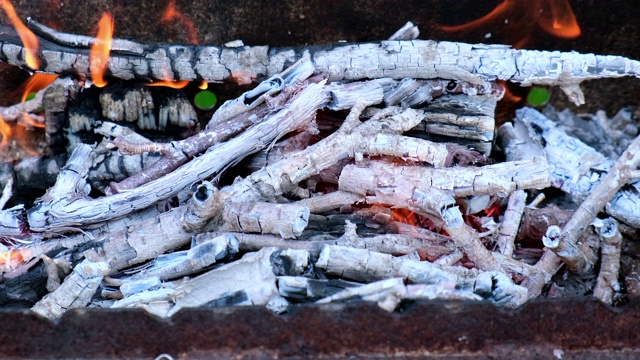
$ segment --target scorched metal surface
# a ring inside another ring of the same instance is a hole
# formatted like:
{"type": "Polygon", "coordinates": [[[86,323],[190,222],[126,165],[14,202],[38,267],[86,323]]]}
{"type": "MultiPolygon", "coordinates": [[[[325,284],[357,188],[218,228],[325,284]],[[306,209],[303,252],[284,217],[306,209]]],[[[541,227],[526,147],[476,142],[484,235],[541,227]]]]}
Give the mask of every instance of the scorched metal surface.
{"type": "Polygon", "coordinates": [[[75,310],[66,314],[57,325],[28,312],[2,312],[3,320],[0,324],[0,356],[6,358],[154,358],[163,353],[178,358],[286,358],[385,357],[389,356],[410,357],[436,356],[440,357],[537,358],[635,358],[639,357],[640,302],[635,301],[620,308],[611,308],[592,299],[578,300],[538,300],[512,312],[500,309],[488,303],[464,302],[423,302],[410,305],[398,313],[388,313],[371,304],[358,303],[322,306],[315,305],[296,307],[288,314],[277,315],[261,307],[194,309],[181,312],[169,319],[163,320],[138,310],[75,310]]]}

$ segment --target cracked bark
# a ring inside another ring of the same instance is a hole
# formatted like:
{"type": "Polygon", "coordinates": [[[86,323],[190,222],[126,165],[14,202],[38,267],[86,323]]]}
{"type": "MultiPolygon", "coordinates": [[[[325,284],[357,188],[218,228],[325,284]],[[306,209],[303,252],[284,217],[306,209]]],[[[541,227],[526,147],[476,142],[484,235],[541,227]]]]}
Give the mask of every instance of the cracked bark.
{"type": "MultiPolygon", "coordinates": [[[[423,40],[406,41],[383,41],[370,43],[335,45],[320,47],[273,49],[266,46],[228,48],[210,46],[158,45],[133,43],[111,52],[108,65],[108,75],[119,79],[172,80],[190,80],[216,82],[237,78],[245,79],[272,76],[307,53],[311,55],[316,70],[331,81],[355,80],[381,77],[431,79],[436,78],[457,79],[474,83],[487,79],[492,80],[499,79],[520,83],[526,86],[536,84],[561,86],[565,93],[576,103],[584,103],[584,97],[578,86],[581,81],[598,78],[640,75],[640,62],[617,56],[526,50],[516,50],[504,45],[481,45],[423,40]],[[173,79],[166,79],[168,73],[173,79]]],[[[71,48],[64,44],[57,44],[41,37],[38,56],[43,64],[40,70],[51,73],[72,72],[90,76],[88,48],[71,48]]],[[[14,30],[5,28],[0,37],[1,53],[2,60],[14,65],[26,67],[23,48],[14,30]]]]}

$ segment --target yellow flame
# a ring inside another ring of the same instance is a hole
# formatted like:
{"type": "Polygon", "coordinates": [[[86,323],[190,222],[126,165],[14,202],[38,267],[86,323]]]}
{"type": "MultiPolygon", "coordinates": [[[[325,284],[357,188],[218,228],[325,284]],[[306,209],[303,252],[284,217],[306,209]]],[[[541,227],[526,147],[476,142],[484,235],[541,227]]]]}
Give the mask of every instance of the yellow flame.
{"type": "Polygon", "coordinates": [[[30,92],[36,92],[45,88],[53,82],[58,76],[54,74],[35,73],[29,77],[27,81],[20,87],[24,88],[21,100],[21,102],[25,102],[30,92]]]}
{"type": "Polygon", "coordinates": [[[0,136],[2,136],[2,138],[0,142],[0,148],[3,148],[7,146],[9,138],[11,137],[12,133],[12,129],[10,125],[6,123],[2,117],[1,115],[0,117],[0,136]]]}
{"type": "Polygon", "coordinates": [[[174,80],[160,80],[152,83],[148,83],[144,85],[149,86],[162,86],[177,89],[181,89],[185,87],[189,84],[189,80],[172,81],[174,80]]]}
{"type": "Polygon", "coordinates": [[[104,87],[107,83],[104,79],[104,75],[108,62],[113,34],[114,23],[113,19],[109,13],[103,13],[98,25],[99,28],[98,33],[90,52],[90,70],[92,79],[95,86],[100,87],[104,87]]]}
{"type": "Polygon", "coordinates": [[[33,69],[39,69],[40,63],[38,56],[39,43],[37,38],[34,33],[25,26],[18,16],[12,4],[7,0],[0,0],[0,6],[4,9],[23,43],[25,51],[25,60],[28,66],[33,69]]]}

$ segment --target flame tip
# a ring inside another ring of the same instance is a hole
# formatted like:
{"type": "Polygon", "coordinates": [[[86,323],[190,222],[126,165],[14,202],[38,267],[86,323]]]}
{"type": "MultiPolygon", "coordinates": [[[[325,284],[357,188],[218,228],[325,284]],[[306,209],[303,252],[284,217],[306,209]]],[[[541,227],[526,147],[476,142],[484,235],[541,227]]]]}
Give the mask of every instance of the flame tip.
{"type": "Polygon", "coordinates": [[[90,51],[90,70],[93,82],[96,87],[104,87],[107,83],[104,79],[104,74],[107,67],[110,53],[114,27],[114,22],[113,18],[109,12],[103,12],[101,18],[98,23],[98,33],[90,51]]]}

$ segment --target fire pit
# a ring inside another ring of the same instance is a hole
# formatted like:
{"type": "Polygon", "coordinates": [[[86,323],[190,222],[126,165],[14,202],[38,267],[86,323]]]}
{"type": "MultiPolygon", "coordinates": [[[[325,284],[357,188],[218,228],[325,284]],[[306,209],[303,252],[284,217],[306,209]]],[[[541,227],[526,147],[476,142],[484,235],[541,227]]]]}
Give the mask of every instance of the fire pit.
{"type": "MultiPolygon", "coordinates": [[[[2,3],[13,25],[0,32],[5,73],[16,75],[20,68],[49,73],[32,75],[17,106],[2,108],[2,146],[11,162],[3,165],[0,228],[4,243],[1,303],[7,308],[31,308],[32,313],[6,313],[29,331],[39,332],[42,345],[58,342],[72,346],[80,331],[97,340],[103,332],[83,325],[106,317],[120,323],[112,332],[128,350],[103,351],[97,356],[309,356],[462,354],[513,355],[525,349],[530,354],[560,357],[605,351],[621,356],[635,355],[635,345],[620,328],[632,333],[638,287],[634,243],[640,223],[640,200],[635,186],[640,146],[631,98],[619,112],[615,101],[596,94],[594,102],[608,110],[578,116],[574,107],[589,103],[593,91],[582,92],[582,81],[639,76],[640,62],[621,56],[515,49],[508,46],[415,40],[420,30],[409,22],[383,42],[337,42],[330,46],[267,47],[228,42],[222,47],[141,42],[112,36],[120,8],[102,14],[96,30],[74,33],[31,8],[26,28],[7,1],[2,3]],[[597,332],[616,327],[616,334],[591,346],[565,333],[572,324],[597,332]],[[180,346],[181,336],[158,342],[130,335],[135,321],[163,337],[180,330],[190,343],[180,346]],[[537,316],[572,319],[548,332],[537,316]],[[620,307],[615,315],[602,304],[574,296],[590,296],[620,307]],[[20,129],[41,127],[40,136],[19,136],[20,129]],[[484,342],[480,334],[487,321],[495,324],[484,342]],[[288,327],[299,329],[306,323],[314,330],[289,335],[288,327]],[[138,307],[165,320],[121,309],[138,307]],[[340,337],[321,337],[317,331],[342,332],[340,337]],[[568,299],[543,302],[539,297],[568,299]]],[[[474,35],[484,27],[483,39],[500,38],[518,48],[579,39],[583,31],[569,2],[503,2],[477,21],[432,18],[426,25],[449,37],[474,35]],[[499,31],[523,16],[527,21],[519,33],[499,31]]],[[[159,10],[166,30],[192,45],[207,37],[180,4],[170,1],[159,10]]],[[[13,342],[6,352],[23,357],[31,343],[13,342]]],[[[312,18],[333,17],[333,11],[319,5],[312,18]]],[[[60,351],[56,356],[88,356],[88,352],[60,351]]],[[[303,21],[309,8],[291,10],[303,21]]],[[[63,13],[63,4],[49,4],[63,13]]]]}

